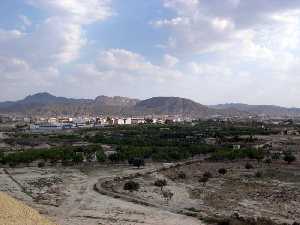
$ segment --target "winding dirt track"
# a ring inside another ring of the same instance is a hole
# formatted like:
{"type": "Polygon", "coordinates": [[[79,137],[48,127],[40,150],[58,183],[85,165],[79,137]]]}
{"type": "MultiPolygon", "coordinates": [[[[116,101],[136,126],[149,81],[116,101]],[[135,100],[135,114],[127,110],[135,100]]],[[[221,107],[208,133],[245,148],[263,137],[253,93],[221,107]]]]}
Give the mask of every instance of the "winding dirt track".
{"type": "Polygon", "coordinates": [[[172,213],[191,216],[196,217],[200,219],[203,218],[203,215],[189,210],[183,209],[178,209],[147,201],[148,200],[116,192],[113,189],[113,185],[119,182],[132,179],[159,172],[165,170],[195,163],[203,162],[203,159],[198,159],[196,160],[192,160],[186,161],[179,163],[173,164],[169,166],[164,166],[160,168],[150,170],[142,172],[143,173],[139,172],[121,177],[111,177],[100,179],[98,181],[94,186],[94,190],[100,193],[100,194],[130,202],[141,205],[146,206],[157,208],[161,210],[165,210],[172,213]]]}

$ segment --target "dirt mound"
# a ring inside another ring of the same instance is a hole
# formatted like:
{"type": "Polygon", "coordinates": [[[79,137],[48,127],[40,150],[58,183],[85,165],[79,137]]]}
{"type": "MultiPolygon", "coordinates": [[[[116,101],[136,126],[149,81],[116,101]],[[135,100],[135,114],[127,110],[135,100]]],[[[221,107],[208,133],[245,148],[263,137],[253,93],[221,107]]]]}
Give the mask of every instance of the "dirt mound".
{"type": "Polygon", "coordinates": [[[0,192],[0,224],[11,225],[55,225],[55,224],[42,217],[38,212],[34,210],[20,202],[12,198],[5,194],[0,192]]]}

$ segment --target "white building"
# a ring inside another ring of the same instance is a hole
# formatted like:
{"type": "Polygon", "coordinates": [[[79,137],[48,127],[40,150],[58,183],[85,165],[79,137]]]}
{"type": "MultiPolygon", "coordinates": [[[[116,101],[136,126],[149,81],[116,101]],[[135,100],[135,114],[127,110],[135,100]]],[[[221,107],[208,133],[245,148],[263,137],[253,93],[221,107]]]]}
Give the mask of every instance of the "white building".
{"type": "Polygon", "coordinates": [[[131,125],[132,123],[132,119],[130,118],[126,118],[125,120],[124,118],[124,123],[127,125],[131,125]]]}
{"type": "Polygon", "coordinates": [[[58,118],[52,117],[48,119],[48,123],[57,123],[58,122],[57,119],[58,118]]]}
{"type": "Polygon", "coordinates": [[[134,124],[144,124],[145,123],[145,119],[141,117],[135,117],[131,118],[131,123],[134,124]]]}

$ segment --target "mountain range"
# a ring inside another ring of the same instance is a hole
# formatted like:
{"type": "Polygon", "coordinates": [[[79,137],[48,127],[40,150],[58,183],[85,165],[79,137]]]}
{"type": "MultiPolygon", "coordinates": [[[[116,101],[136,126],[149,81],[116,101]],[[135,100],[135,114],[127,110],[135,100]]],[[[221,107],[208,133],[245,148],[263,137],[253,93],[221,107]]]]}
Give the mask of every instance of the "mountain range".
{"type": "Polygon", "coordinates": [[[262,116],[263,115],[271,117],[299,117],[300,115],[300,108],[289,108],[273,105],[251,105],[239,103],[228,103],[226,104],[222,104],[210,106],[208,107],[213,108],[219,110],[225,110],[229,109],[236,110],[244,112],[248,112],[253,115],[258,115],[262,116]]]}
{"type": "Polygon", "coordinates": [[[225,104],[210,106],[206,106],[186,98],[174,97],[155,97],[144,100],[130,98],[118,96],[113,97],[103,96],[99,96],[94,99],[78,99],[61,97],[57,97],[48,93],[44,92],[28,96],[21,100],[5,102],[0,103],[0,113],[5,114],[13,114],[31,116],[58,116],[67,115],[71,116],[88,115],[100,115],[131,116],[154,115],[180,115],[184,117],[201,118],[206,118],[219,115],[220,116],[239,116],[260,115],[262,114],[273,117],[280,116],[300,116],[300,109],[296,108],[286,108],[278,106],[266,105],[250,105],[235,103],[225,104]]]}

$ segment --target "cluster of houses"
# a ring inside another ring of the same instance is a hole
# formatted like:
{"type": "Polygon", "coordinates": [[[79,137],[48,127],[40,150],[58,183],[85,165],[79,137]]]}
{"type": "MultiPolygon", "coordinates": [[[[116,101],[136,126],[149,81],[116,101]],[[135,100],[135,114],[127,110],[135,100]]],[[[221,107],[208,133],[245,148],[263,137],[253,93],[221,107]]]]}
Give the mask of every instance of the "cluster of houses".
{"type": "Polygon", "coordinates": [[[144,123],[151,124],[162,124],[180,122],[182,121],[180,117],[176,116],[163,116],[161,117],[74,117],[76,118],[70,117],[62,117],[38,118],[33,121],[29,123],[30,130],[35,131],[50,130],[72,129],[77,128],[87,128],[100,127],[116,125],[129,125],[146,124],[144,123]]]}

